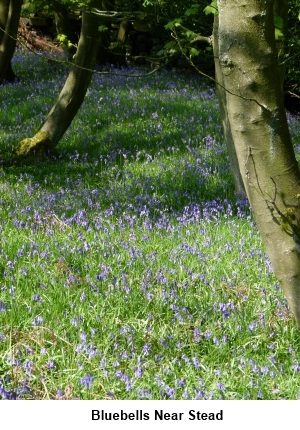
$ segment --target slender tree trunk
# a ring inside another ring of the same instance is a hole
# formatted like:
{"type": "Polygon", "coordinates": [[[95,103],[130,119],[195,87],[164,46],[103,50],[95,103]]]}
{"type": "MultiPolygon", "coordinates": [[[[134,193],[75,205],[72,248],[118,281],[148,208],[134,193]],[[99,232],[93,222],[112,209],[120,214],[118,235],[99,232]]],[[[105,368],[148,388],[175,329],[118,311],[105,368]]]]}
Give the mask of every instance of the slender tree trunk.
{"type": "Polygon", "coordinates": [[[218,51],[224,85],[227,91],[226,100],[228,118],[241,172],[256,223],[272,263],[276,275],[283,289],[298,325],[300,327],[300,212],[299,208],[300,186],[300,176],[288,128],[283,100],[283,94],[274,35],[273,2],[268,0],[218,0],[219,24],[218,51]]]}
{"type": "Polygon", "coordinates": [[[11,60],[15,51],[18,28],[20,17],[22,3],[22,0],[0,0],[0,84],[2,84],[6,81],[11,82],[15,80],[15,75],[12,69],[11,64],[11,60]]]}
{"type": "Polygon", "coordinates": [[[214,55],[215,63],[215,72],[216,88],[219,101],[219,105],[221,113],[222,122],[225,141],[227,148],[231,170],[233,176],[235,189],[235,194],[238,196],[245,196],[245,190],[240,170],[231,132],[231,128],[227,113],[227,95],[226,91],[224,87],[224,82],[220,65],[219,58],[218,35],[218,16],[216,15],[214,19],[213,36],[214,55]]]}
{"type": "MultiPolygon", "coordinates": [[[[54,13],[55,23],[57,34],[63,35],[67,36],[68,41],[74,43],[74,38],[71,31],[68,14],[68,10],[62,4],[58,3],[54,3],[54,13]]],[[[64,55],[67,60],[72,61],[73,57],[76,52],[76,48],[73,46],[68,46],[68,42],[63,48],[64,51],[64,55]]]]}
{"type": "Polygon", "coordinates": [[[44,123],[36,135],[30,138],[27,138],[20,142],[15,149],[16,156],[25,156],[39,152],[46,152],[53,149],[58,143],[71,123],[83,101],[92,77],[92,70],[95,69],[99,43],[98,31],[99,21],[96,15],[84,12],[82,16],[82,25],[79,43],[75,57],[73,66],[68,76],[64,86],[55,104],[48,115],[44,123]]]}
{"type": "Polygon", "coordinates": [[[3,37],[5,33],[5,29],[7,21],[10,0],[0,0],[0,44],[2,43],[3,37]]]}
{"type": "MultiPolygon", "coordinates": [[[[99,17],[99,25],[108,28],[104,31],[101,31],[99,36],[100,38],[100,43],[97,61],[99,65],[111,64],[114,62],[113,57],[109,49],[111,41],[111,21],[99,17]]],[[[114,6],[115,0],[102,0],[101,4],[102,8],[102,11],[114,10],[114,6]]]]}
{"type": "MultiPolygon", "coordinates": [[[[0,46],[2,46],[2,42],[5,34],[8,16],[10,0],[0,0],[0,46]]],[[[9,74],[7,71],[7,74],[11,75],[12,81],[14,77],[14,75],[11,66],[11,62],[9,62],[9,74]]],[[[1,70],[1,63],[0,65],[0,72],[1,70]]]]}
{"type": "Polygon", "coordinates": [[[118,41],[125,45],[126,44],[130,28],[130,22],[126,19],[125,19],[120,22],[120,24],[118,34],[118,41]]]}

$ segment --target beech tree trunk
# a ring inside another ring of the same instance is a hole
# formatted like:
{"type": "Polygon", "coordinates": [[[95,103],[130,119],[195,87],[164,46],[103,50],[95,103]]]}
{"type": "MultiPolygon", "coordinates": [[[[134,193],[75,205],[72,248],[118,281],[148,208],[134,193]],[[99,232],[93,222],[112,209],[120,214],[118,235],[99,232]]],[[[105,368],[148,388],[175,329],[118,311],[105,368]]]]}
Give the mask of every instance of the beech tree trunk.
{"type": "Polygon", "coordinates": [[[221,113],[222,123],[225,141],[227,148],[231,170],[233,177],[234,181],[235,193],[238,196],[245,196],[245,190],[241,174],[231,132],[231,128],[227,113],[227,93],[224,87],[224,80],[223,78],[219,60],[218,33],[218,16],[216,15],[214,19],[213,34],[214,57],[215,65],[215,71],[216,89],[219,101],[219,105],[221,113]]]}
{"type": "Polygon", "coordinates": [[[16,77],[12,69],[11,64],[11,60],[13,56],[15,49],[21,10],[22,0],[0,0],[0,85],[6,82],[13,82],[16,77]]]}
{"type": "MultiPolygon", "coordinates": [[[[77,50],[74,61],[74,64],[67,78],[64,86],[55,104],[52,108],[41,128],[35,136],[22,140],[17,146],[14,151],[17,157],[27,156],[32,154],[51,151],[58,143],[71,123],[83,101],[92,77],[92,70],[95,70],[99,43],[99,35],[98,30],[99,24],[99,20],[97,16],[83,11],[81,32],[77,50]]],[[[91,7],[99,7],[100,2],[95,1],[91,7]]]]}
{"type": "Polygon", "coordinates": [[[282,83],[274,34],[273,0],[218,0],[218,17],[219,31],[217,49],[226,95],[226,109],[231,132],[245,189],[252,208],[257,227],[272,263],[274,271],[282,287],[290,307],[300,328],[300,220],[299,200],[300,194],[300,176],[288,128],[283,100],[282,83]]]}

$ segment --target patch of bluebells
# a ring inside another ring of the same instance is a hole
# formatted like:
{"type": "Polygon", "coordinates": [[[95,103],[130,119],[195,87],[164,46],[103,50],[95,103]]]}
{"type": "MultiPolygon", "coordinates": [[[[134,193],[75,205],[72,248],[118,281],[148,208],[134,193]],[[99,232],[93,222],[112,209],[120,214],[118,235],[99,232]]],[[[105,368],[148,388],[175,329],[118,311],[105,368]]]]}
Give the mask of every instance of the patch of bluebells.
{"type": "MultiPolygon", "coordinates": [[[[214,91],[195,76],[173,75],[166,71],[137,83],[123,76],[95,76],[83,108],[66,134],[54,164],[35,166],[37,170],[26,168],[14,171],[14,181],[2,170],[0,176],[4,197],[0,209],[0,230],[12,231],[11,236],[4,234],[0,255],[3,266],[3,280],[1,285],[0,316],[9,318],[14,307],[20,309],[19,327],[27,323],[28,338],[37,342],[38,350],[14,355],[8,366],[17,368],[21,376],[13,391],[8,380],[0,380],[0,395],[10,399],[38,396],[31,389],[43,369],[56,380],[68,355],[59,358],[59,347],[69,345],[69,355],[75,357],[69,366],[79,372],[78,386],[84,391],[92,392],[100,374],[108,394],[123,389],[123,397],[140,398],[195,399],[226,398],[235,387],[229,387],[232,374],[225,380],[217,362],[232,357],[236,379],[249,372],[243,381],[247,389],[254,388],[256,398],[263,398],[263,391],[256,381],[279,378],[284,372],[273,339],[268,339],[268,353],[274,353],[268,363],[256,361],[255,351],[259,348],[254,339],[267,330],[272,318],[263,310],[270,297],[270,288],[259,291],[261,311],[246,320],[245,311],[250,294],[248,286],[274,282],[272,268],[261,247],[247,200],[234,198],[225,147],[222,141],[214,91]],[[253,356],[244,360],[237,345],[231,347],[237,336],[246,336],[253,356]],[[48,329],[53,336],[45,346],[41,340],[48,329]],[[53,304],[58,315],[49,315],[53,304]],[[19,244],[14,238],[26,238],[19,244]],[[223,270],[225,258],[229,264],[223,270]]],[[[22,80],[3,91],[14,91],[13,97],[4,97],[6,105],[0,114],[1,130],[17,139],[31,134],[38,124],[28,120],[28,108],[39,123],[51,104],[43,101],[42,94],[58,95],[59,80],[48,76],[39,60],[34,66],[40,81],[29,80],[28,71],[34,64],[31,58],[20,52],[13,60],[22,80]],[[26,109],[9,118],[7,114],[15,102],[21,104],[27,99],[26,109]]],[[[274,311],[285,322],[288,308],[275,287],[271,297],[274,311]]],[[[299,363],[290,345],[288,370],[299,373],[299,363]]],[[[4,329],[0,336],[1,349],[6,351],[9,335],[4,329]]],[[[295,130],[296,125],[289,116],[290,125],[295,130]]],[[[66,391],[59,388],[59,398],[66,391]]]]}

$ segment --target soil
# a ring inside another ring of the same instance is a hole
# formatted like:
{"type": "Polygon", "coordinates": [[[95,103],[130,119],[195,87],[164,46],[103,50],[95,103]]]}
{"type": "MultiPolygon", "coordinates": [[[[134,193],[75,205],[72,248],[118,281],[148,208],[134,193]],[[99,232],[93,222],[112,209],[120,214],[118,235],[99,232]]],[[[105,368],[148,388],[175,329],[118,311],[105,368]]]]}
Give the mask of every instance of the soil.
{"type": "Polygon", "coordinates": [[[43,51],[60,55],[63,55],[63,50],[59,47],[57,42],[54,41],[51,37],[44,34],[39,30],[33,27],[31,27],[22,22],[21,22],[18,30],[19,34],[18,35],[20,40],[18,43],[19,46],[23,46],[30,50],[37,51],[43,51]]]}

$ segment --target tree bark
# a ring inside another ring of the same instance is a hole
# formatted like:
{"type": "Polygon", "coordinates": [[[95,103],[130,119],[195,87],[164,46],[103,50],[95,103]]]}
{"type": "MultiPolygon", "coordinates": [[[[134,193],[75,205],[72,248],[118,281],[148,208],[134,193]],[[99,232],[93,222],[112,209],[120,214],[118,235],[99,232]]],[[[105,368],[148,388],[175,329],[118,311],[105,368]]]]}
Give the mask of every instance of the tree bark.
{"type": "Polygon", "coordinates": [[[22,0],[0,0],[0,85],[6,82],[13,82],[16,77],[12,69],[11,64],[11,60],[15,51],[18,28],[20,17],[21,12],[22,0]]]}
{"type": "Polygon", "coordinates": [[[125,45],[126,44],[130,28],[130,23],[127,19],[123,19],[120,23],[118,34],[118,41],[125,45]]]}
{"type": "Polygon", "coordinates": [[[231,132],[231,128],[227,112],[227,95],[226,91],[224,87],[224,81],[221,70],[219,58],[218,36],[218,15],[216,15],[214,19],[213,34],[214,59],[215,65],[215,71],[216,89],[218,97],[220,110],[221,112],[222,123],[225,141],[227,148],[231,170],[233,176],[235,191],[236,196],[245,197],[245,190],[241,174],[231,132]]]}
{"type": "MultiPolygon", "coordinates": [[[[68,10],[64,6],[63,4],[59,3],[54,3],[54,15],[56,30],[58,35],[66,35],[69,42],[74,43],[74,38],[71,31],[68,14],[68,10]]],[[[67,44],[63,46],[64,55],[67,60],[72,61],[73,57],[76,52],[76,48],[73,46],[69,46],[67,44]]]]}
{"type": "MultiPolygon", "coordinates": [[[[51,151],[58,143],[71,123],[83,101],[92,77],[92,70],[95,70],[99,43],[99,36],[98,32],[99,20],[97,16],[83,11],[81,32],[77,50],[72,68],[67,78],[64,86],[55,104],[52,108],[41,128],[35,136],[22,140],[17,146],[14,151],[17,157],[27,156],[32,154],[51,151]]],[[[94,2],[94,7],[98,6],[99,2],[94,2]]]]}
{"type": "Polygon", "coordinates": [[[9,8],[9,6],[10,0],[0,0],[0,45],[2,42],[2,40],[5,33],[4,31],[6,26],[9,8]]]}
{"type": "MultiPolygon", "coordinates": [[[[103,18],[104,17],[99,16],[99,25],[107,28],[107,31],[101,31],[99,36],[100,40],[100,44],[99,48],[97,61],[99,65],[111,64],[115,63],[113,57],[109,49],[111,41],[110,32],[111,34],[111,21],[103,18]]],[[[114,10],[114,6],[115,0],[102,0],[102,11],[110,11],[114,10]]]]}
{"type": "Polygon", "coordinates": [[[218,10],[219,30],[218,45],[220,65],[226,92],[226,104],[229,123],[241,173],[257,226],[273,266],[274,271],[283,289],[290,307],[295,316],[298,327],[300,327],[300,214],[299,206],[300,188],[300,176],[287,124],[274,32],[273,2],[264,0],[218,0],[218,10]]]}

